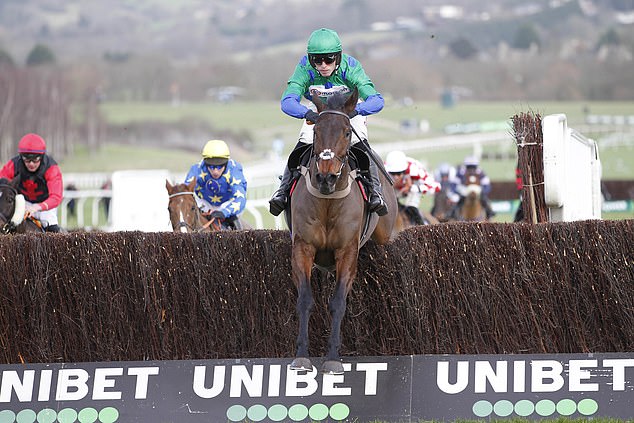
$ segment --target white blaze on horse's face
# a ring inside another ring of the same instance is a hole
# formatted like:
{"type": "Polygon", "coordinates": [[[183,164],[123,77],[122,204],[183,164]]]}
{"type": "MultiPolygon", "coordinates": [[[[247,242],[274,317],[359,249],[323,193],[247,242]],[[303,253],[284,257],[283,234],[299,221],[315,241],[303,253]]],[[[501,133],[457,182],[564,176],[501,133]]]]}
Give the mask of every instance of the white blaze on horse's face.
{"type": "Polygon", "coordinates": [[[180,211],[179,214],[179,220],[180,232],[185,233],[187,233],[187,225],[184,218],[182,211],[180,211]]]}
{"type": "Polygon", "coordinates": [[[333,153],[331,149],[327,148],[319,154],[319,158],[322,160],[331,160],[335,158],[335,153],[333,153]]]}

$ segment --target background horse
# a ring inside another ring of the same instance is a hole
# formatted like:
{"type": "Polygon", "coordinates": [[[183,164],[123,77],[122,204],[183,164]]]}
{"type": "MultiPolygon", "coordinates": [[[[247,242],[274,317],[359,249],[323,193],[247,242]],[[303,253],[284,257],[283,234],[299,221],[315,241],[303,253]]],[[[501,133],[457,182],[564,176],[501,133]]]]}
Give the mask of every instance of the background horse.
{"type": "Polygon", "coordinates": [[[353,130],[348,116],[354,109],[358,99],[358,91],[356,90],[347,98],[343,95],[336,95],[330,98],[327,106],[316,94],[312,99],[320,115],[314,127],[314,140],[308,167],[302,168],[302,175],[295,185],[286,216],[292,239],[292,278],[297,289],[297,309],[299,320],[296,357],[291,364],[291,369],[312,370],[312,364],[308,357],[309,346],[308,335],[310,313],[314,303],[311,285],[311,273],[314,265],[334,273],[336,284],[333,295],[328,303],[331,321],[327,358],[321,369],[322,373],[340,374],[344,371],[339,356],[341,324],[346,310],[346,301],[357,272],[359,249],[371,237],[376,243],[385,244],[391,239],[398,209],[394,192],[386,175],[380,174],[384,197],[389,210],[387,215],[380,217],[374,213],[368,215],[367,204],[355,178],[356,173],[351,166],[351,159],[356,149],[350,150],[353,130]],[[366,215],[369,219],[366,231],[366,215]]]}
{"type": "Polygon", "coordinates": [[[438,192],[434,194],[434,198],[433,205],[431,210],[431,214],[440,222],[447,222],[451,219],[450,215],[453,208],[455,204],[451,199],[450,194],[450,187],[447,185],[438,192]]]}
{"type": "Polygon", "coordinates": [[[480,176],[474,173],[466,173],[466,185],[463,190],[462,194],[464,197],[464,203],[458,208],[457,212],[459,220],[464,221],[487,221],[486,212],[481,201],[481,196],[482,188],[480,184],[480,176]]]}
{"type": "Polygon", "coordinates": [[[188,185],[184,183],[173,185],[168,181],[166,181],[166,187],[169,196],[168,209],[172,226],[174,232],[207,232],[220,229],[220,223],[205,218],[200,210],[196,201],[194,190],[197,181],[193,179],[188,185]]]}
{"type": "Polygon", "coordinates": [[[44,232],[40,223],[31,217],[25,218],[25,200],[23,195],[17,192],[18,181],[16,177],[11,181],[3,177],[0,181],[0,233],[4,234],[13,233],[44,232]]]}
{"type": "MultiPolygon", "coordinates": [[[[223,219],[208,219],[198,206],[194,190],[197,180],[193,179],[188,185],[184,183],[172,185],[169,181],[166,181],[166,187],[169,196],[168,209],[170,215],[170,219],[174,232],[206,232],[229,229],[223,219]]],[[[235,229],[251,229],[250,225],[239,218],[234,222],[235,229]]]]}
{"type": "Polygon", "coordinates": [[[412,206],[408,206],[402,205],[399,201],[398,206],[398,213],[395,224],[396,231],[399,232],[407,228],[419,225],[427,225],[440,223],[439,220],[429,213],[423,212],[423,211],[412,206]]]}

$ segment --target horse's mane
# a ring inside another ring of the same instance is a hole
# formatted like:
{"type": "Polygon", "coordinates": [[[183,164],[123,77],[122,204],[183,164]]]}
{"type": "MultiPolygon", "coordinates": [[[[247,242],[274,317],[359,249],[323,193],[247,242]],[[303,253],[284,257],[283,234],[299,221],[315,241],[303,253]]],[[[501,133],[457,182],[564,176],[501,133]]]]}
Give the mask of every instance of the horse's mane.
{"type": "Polygon", "coordinates": [[[335,93],[333,96],[328,98],[327,103],[328,109],[342,111],[346,102],[349,96],[343,93],[335,93]]]}

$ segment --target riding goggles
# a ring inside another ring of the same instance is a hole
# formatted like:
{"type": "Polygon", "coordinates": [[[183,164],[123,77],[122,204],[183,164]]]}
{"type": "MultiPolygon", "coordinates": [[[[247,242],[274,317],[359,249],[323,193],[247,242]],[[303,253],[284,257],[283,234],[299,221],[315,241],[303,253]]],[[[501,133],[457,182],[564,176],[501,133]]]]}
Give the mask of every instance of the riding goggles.
{"type": "Polygon", "coordinates": [[[21,157],[23,162],[27,163],[28,162],[37,163],[41,161],[42,157],[42,155],[36,154],[22,154],[21,157]]]}
{"type": "Polygon", "coordinates": [[[206,164],[207,167],[211,170],[219,170],[223,169],[226,165],[226,164],[217,165],[211,164],[206,164]]]}
{"type": "Polygon", "coordinates": [[[311,55],[313,54],[309,55],[309,59],[312,65],[316,66],[322,63],[322,62],[328,65],[332,64],[336,61],[337,55],[335,54],[323,55],[311,55]]]}

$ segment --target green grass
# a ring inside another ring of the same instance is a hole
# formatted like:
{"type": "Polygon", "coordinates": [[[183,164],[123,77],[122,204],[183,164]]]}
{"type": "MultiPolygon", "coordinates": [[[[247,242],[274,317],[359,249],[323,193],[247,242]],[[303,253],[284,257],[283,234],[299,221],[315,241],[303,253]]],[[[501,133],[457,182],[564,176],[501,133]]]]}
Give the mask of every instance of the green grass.
{"type": "MultiPolygon", "coordinates": [[[[388,101],[385,108],[380,114],[370,117],[369,122],[371,143],[376,144],[444,135],[444,129],[447,124],[481,122],[507,122],[513,115],[523,112],[534,112],[544,115],[562,113],[567,114],[569,127],[584,125],[586,109],[595,114],[618,115],[634,115],[634,102],[458,102],[454,108],[445,109],[437,102],[419,102],[407,107],[388,101]],[[399,131],[399,124],[405,119],[426,120],[430,122],[430,132],[426,134],[407,134],[399,131]]],[[[252,154],[248,154],[248,159],[263,157],[270,151],[271,143],[276,137],[285,140],[287,154],[294,144],[301,122],[280,112],[279,102],[247,102],[237,101],[229,104],[211,103],[192,103],[174,107],[167,103],[103,103],[100,108],[109,123],[120,125],[144,121],[176,122],[192,117],[209,122],[214,129],[248,133],[254,141],[252,154]]],[[[78,150],[74,157],[70,157],[61,162],[65,171],[107,171],[125,168],[163,168],[181,171],[198,158],[196,154],[128,146],[105,146],[102,151],[90,156],[84,151],[78,150]]],[[[599,143],[604,179],[623,179],[634,178],[634,170],[627,159],[632,156],[632,149],[624,147],[604,149],[599,143]]],[[[498,161],[483,161],[484,168],[493,180],[512,180],[514,176],[516,145],[511,133],[509,120],[509,144],[484,146],[484,152],[502,152],[510,158],[498,161]]],[[[459,148],[412,155],[432,169],[442,162],[457,163],[466,155],[473,153],[471,149],[459,148]]],[[[583,134],[600,141],[599,136],[583,134]]]]}

